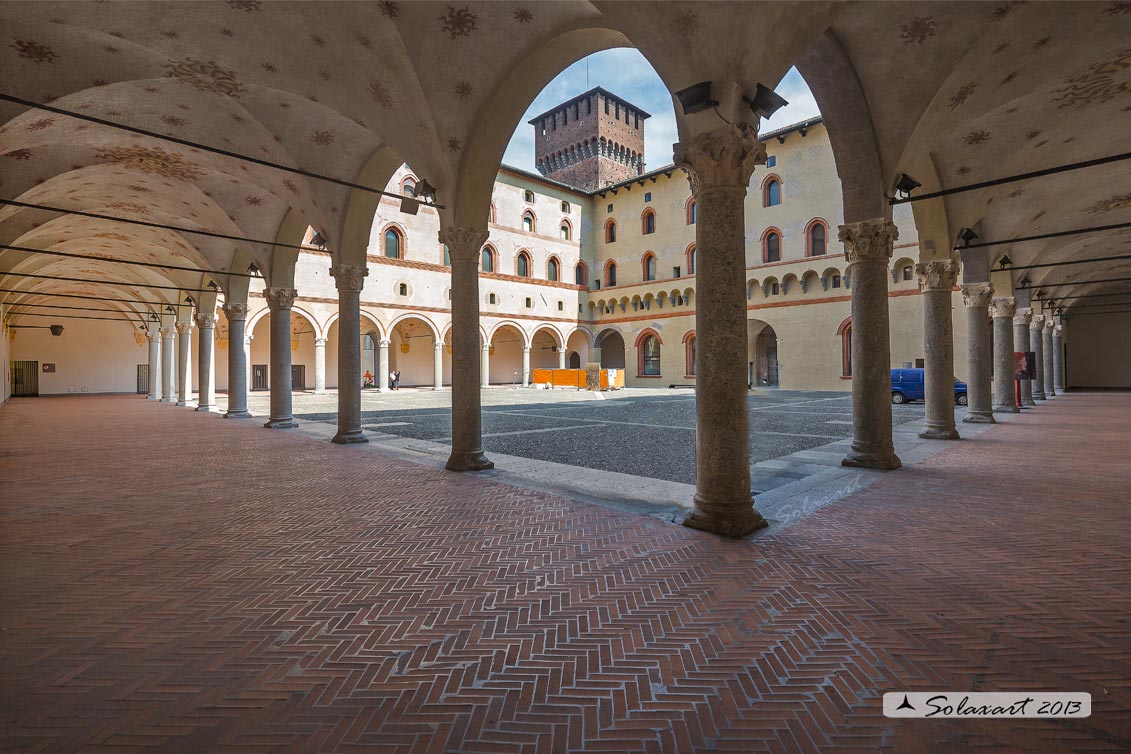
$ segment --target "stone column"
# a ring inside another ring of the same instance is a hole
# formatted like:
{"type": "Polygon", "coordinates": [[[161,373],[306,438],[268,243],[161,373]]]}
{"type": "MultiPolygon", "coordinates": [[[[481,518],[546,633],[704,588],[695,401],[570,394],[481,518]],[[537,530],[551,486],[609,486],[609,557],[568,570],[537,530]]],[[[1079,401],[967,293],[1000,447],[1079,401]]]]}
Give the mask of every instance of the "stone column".
{"type": "Polygon", "coordinates": [[[1032,400],[1047,400],[1044,391],[1043,339],[1043,332],[1045,319],[1045,315],[1033,314],[1030,324],[1030,349],[1035,355],[1035,376],[1032,382],[1032,400]]]}
{"type": "Polygon", "coordinates": [[[1054,354],[1053,343],[1053,331],[1055,326],[1051,315],[1047,316],[1045,326],[1042,335],[1043,365],[1044,391],[1047,397],[1051,398],[1056,396],[1056,391],[1054,385],[1054,373],[1053,358],[1054,354]]]}
{"type": "MultiPolygon", "coordinates": [[[[331,268],[331,275],[335,277],[339,298],[338,341],[338,430],[332,441],[338,444],[352,444],[368,442],[361,427],[361,361],[362,357],[361,338],[360,295],[368,269],[364,266],[339,264],[331,268]]],[[[316,384],[321,379],[321,392],[325,392],[325,339],[318,339],[321,343],[321,358],[316,360],[316,384]]],[[[320,349],[316,342],[316,352],[320,349]]]]}
{"type": "MultiPolygon", "coordinates": [[[[453,366],[452,387],[452,451],[445,468],[455,471],[472,471],[493,468],[494,464],[485,456],[482,446],[482,429],[480,381],[487,382],[487,364],[479,361],[478,349],[480,344],[478,271],[481,249],[487,238],[486,229],[462,226],[440,230],[439,241],[449,247],[451,266],[451,295],[453,366]]],[[[485,363],[488,355],[485,350],[481,357],[485,363]]]]}
{"type": "Polygon", "coordinates": [[[958,264],[951,260],[936,260],[916,265],[919,287],[923,297],[925,345],[925,430],[918,435],[923,439],[960,440],[954,421],[954,366],[951,306],[952,294],[958,271],[958,264]]]}
{"type": "Polygon", "coordinates": [[[531,363],[531,346],[523,346],[522,357],[522,387],[528,387],[530,383],[531,363]]]}
{"type": "MultiPolygon", "coordinates": [[[[269,371],[270,393],[270,419],[263,425],[268,428],[291,428],[297,426],[292,414],[291,308],[298,292],[291,288],[272,288],[265,289],[265,294],[270,310],[270,364],[269,371]]],[[[343,329],[339,326],[340,334],[343,329]]]]}
{"type": "Polygon", "coordinates": [[[482,378],[481,387],[485,388],[490,386],[489,378],[490,364],[490,345],[485,343],[482,347],[481,360],[481,372],[482,378]]]}
{"type": "Polygon", "coordinates": [[[1054,388],[1058,394],[1062,394],[1066,392],[1064,381],[1063,358],[1063,340],[1062,336],[1063,330],[1063,325],[1055,325],[1052,338],[1053,362],[1053,372],[1054,388]]]}
{"type": "Polygon", "coordinates": [[[434,379],[434,390],[443,390],[443,351],[444,345],[443,341],[434,341],[434,361],[433,365],[434,379]]]}
{"type": "Polygon", "coordinates": [[[567,352],[565,348],[561,347],[558,351],[558,369],[567,369],[567,352]]]}
{"type": "Polygon", "coordinates": [[[389,377],[390,369],[388,349],[392,341],[385,339],[379,341],[378,346],[378,381],[377,381],[379,392],[387,392],[390,390],[389,383],[389,377]]]}
{"type": "Polygon", "coordinates": [[[197,412],[211,412],[215,407],[213,400],[213,360],[212,353],[214,337],[215,315],[207,313],[199,313],[195,316],[198,327],[198,369],[199,375],[197,412]]]}
{"type": "Polygon", "coordinates": [[[699,345],[699,376],[696,387],[696,489],[692,510],[683,523],[687,526],[739,538],[767,524],[755,509],[750,483],[746,361],[745,224],[744,203],[750,178],[756,166],[765,162],[765,149],[752,130],[728,125],[675,144],[675,164],[687,173],[696,206],[695,240],[698,251],[696,329],[699,345]]]}
{"type": "Polygon", "coordinates": [[[228,356],[228,406],[223,418],[249,418],[251,415],[247,409],[248,383],[248,353],[251,339],[246,335],[246,321],[248,308],[245,303],[226,303],[223,308],[229,325],[228,356]]]}
{"type": "Polygon", "coordinates": [[[979,283],[962,287],[962,293],[967,322],[968,368],[968,403],[966,415],[962,421],[968,423],[996,423],[993,416],[992,395],[993,361],[991,350],[991,322],[988,309],[994,290],[991,283],[979,283]]]}
{"type": "MultiPolygon", "coordinates": [[[[315,358],[314,365],[314,377],[315,381],[314,394],[325,394],[326,390],[326,350],[327,338],[314,338],[314,345],[315,358]]],[[[339,383],[341,380],[341,376],[339,376],[339,383]]]]}
{"type": "Polygon", "coordinates": [[[162,379],[161,402],[170,403],[176,403],[176,348],[175,343],[176,331],[174,327],[160,329],[162,341],[162,362],[161,373],[162,379]]]}
{"type": "Polygon", "coordinates": [[[178,356],[177,361],[177,386],[178,398],[176,406],[189,406],[189,397],[191,376],[190,364],[191,334],[192,326],[190,322],[177,322],[175,326],[177,337],[178,356]]]}
{"type": "Polygon", "coordinates": [[[149,329],[146,335],[148,343],[148,362],[149,366],[148,375],[148,400],[160,401],[161,353],[161,335],[156,329],[149,329]]]}
{"type": "Polygon", "coordinates": [[[1020,409],[1016,404],[1014,369],[1014,335],[1012,323],[1015,312],[1015,299],[1011,297],[995,298],[991,301],[990,310],[993,317],[994,339],[994,402],[993,411],[999,413],[1018,413],[1020,409]]]}
{"type": "MultiPolygon", "coordinates": [[[[1032,310],[1028,308],[1017,309],[1013,320],[1014,344],[1015,351],[1022,352],[1028,351],[1030,342],[1029,327],[1032,315],[1032,310]]],[[[1026,407],[1034,407],[1031,381],[1023,378],[1020,382],[1021,392],[1021,406],[1026,407]]]]}
{"type": "Polygon", "coordinates": [[[845,466],[892,470],[902,465],[894,451],[892,429],[890,342],[888,299],[889,263],[899,231],[892,221],[878,219],[840,226],[838,236],[845,248],[846,274],[852,276],[851,299],[852,336],[851,341],[853,417],[853,438],[850,451],[842,462],[845,466]]]}

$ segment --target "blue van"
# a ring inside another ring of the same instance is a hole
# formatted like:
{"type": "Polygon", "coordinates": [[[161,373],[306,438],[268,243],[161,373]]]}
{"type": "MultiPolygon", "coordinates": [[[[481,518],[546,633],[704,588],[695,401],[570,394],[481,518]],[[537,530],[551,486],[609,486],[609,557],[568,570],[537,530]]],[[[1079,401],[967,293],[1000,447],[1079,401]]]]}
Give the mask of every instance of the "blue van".
{"type": "MultiPolygon", "coordinates": [[[[892,404],[901,404],[914,400],[924,400],[924,368],[902,368],[891,370],[891,376],[892,404]]],[[[954,388],[955,402],[959,405],[967,405],[967,384],[955,379],[954,388]]]]}

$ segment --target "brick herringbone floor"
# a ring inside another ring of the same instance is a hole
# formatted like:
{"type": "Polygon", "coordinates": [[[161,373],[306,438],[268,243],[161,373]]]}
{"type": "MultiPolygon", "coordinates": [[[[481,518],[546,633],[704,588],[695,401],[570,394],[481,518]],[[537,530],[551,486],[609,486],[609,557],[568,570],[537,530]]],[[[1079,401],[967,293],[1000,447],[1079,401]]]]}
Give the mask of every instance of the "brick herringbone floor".
{"type": "Polygon", "coordinates": [[[1131,530],[1129,524],[1131,395],[1069,395],[887,479],[773,536],[739,543],[647,519],[390,460],[362,451],[132,398],[20,399],[0,410],[3,687],[0,750],[8,752],[480,752],[487,754],[585,752],[1126,752],[1131,750],[1131,530]],[[892,721],[881,717],[879,693],[894,689],[1067,690],[1092,692],[1094,716],[1074,721],[892,721]]]}

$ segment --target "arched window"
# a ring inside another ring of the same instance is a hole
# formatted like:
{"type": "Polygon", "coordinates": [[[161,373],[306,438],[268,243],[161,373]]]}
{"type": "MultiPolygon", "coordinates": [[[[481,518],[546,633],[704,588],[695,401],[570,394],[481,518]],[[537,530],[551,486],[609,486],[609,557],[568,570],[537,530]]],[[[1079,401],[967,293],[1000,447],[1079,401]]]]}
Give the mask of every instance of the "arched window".
{"type": "Polygon", "coordinates": [[[642,218],[642,234],[647,235],[655,232],[656,224],[655,211],[648,209],[644,211],[642,218]]]}
{"type": "Polygon", "coordinates": [[[556,258],[552,258],[548,261],[547,268],[547,279],[555,282],[559,280],[559,272],[560,266],[558,261],[556,258]]]}
{"type": "Polygon", "coordinates": [[[570,205],[568,201],[564,200],[561,203],[561,211],[564,213],[570,213],[570,205]]]}
{"type": "Polygon", "coordinates": [[[443,246],[443,265],[449,267],[451,266],[451,260],[449,247],[445,243],[443,246]]]}
{"type": "Polygon", "coordinates": [[[402,195],[409,197],[413,197],[416,189],[416,180],[410,176],[404,179],[402,186],[402,195]]]}
{"type": "Polygon", "coordinates": [[[781,260],[781,238],[779,234],[776,230],[769,230],[763,238],[763,263],[777,262],[781,260]]]}
{"type": "Polygon", "coordinates": [[[524,251],[520,251],[516,260],[516,274],[521,277],[530,277],[530,256],[524,251]]]}
{"type": "Polygon", "coordinates": [[[852,378],[852,361],[851,357],[852,347],[852,327],[851,318],[847,318],[840,325],[837,333],[841,339],[842,361],[842,378],[852,378]]]}
{"type": "Polygon", "coordinates": [[[687,206],[686,222],[690,225],[696,224],[696,202],[693,197],[688,203],[687,206]]]}
{"type": "Polygon", "coordinates": [[[560,238],[563,240],[571,240],[572,234],[572,229],[569,221],[563,220],[560,226],[560,238]]]}
{"type": "Polygon", "coordinates": [[[654,254],[650,253],[646,253],[643,258],[642,262],[643,272],[643,277],[644,281],[654,281],[656,278],[656,258],[654,254]]]}
{"type": "Polygon", "coordinates": [[[907,265],[903,267],[902,273],[902,277],[903,281],[910,281],[914,279],[914,267],[911,265],[907,265]]]}
{"type": "Polygon", "coordinates": [[[494,272],[494,251],[488,246],[484,246],[481,252],[481,270],[484,272],[494,272]]]}
{"type": "Polygon", "coordinates": [[[610,261],[606,267],[606,286],[611,287],[616,286],[616,276],[617,268],[615,262],[610,261]]]}
{"type": "Polygon", "coordinates": [[[388,228],[384,234],[384,255],[389,258],[393,258],[397,259],[402,258],[402,237],[398,230],[394,228],[388,228]]]}
{"type": "Polygon", "coordinates": [[[579,286],[587,286],[587,269],[583,262],[579,262],[575,268],[575,284],[579,286]]]}
{"type": "Polygon", "coordinates": [[[660,359],[661,353],[661,343],[659,338],[654,332],[646,331],[637,339],[638,365],[638,376],[658,376],[662,373],[660,359]]]}
{"type": "Polygon", "coordinates": [[[489,221],[491,223],[497,223],[497,212],[496,207],[493,201],[490,206],[489,221]]]}
{"type": "Polygon", "coordinates": [[[691,377],[695,376],[696,372],[697,341],[695,331],[690,331],[684,336],[685,352],[685,376],[691,377]]]}
{"type": "Polygon", "coordinates": [[[616,222],[610,219],[606,222],[605,229],[605,243],[612,243],[616,241],[616,222]]]}
{"type": "Polygon", "coordinates": [[[696,272],[696,261],[697,253],[696,246],[693,242],[688,248],[686,252],[687,260],[687,270],[689,275],[694,275],[696,272]]]}
{"type": "Polygon", "coordinates": [[[535,230],[535,219],[533,213],[529,211],[523,212],[522,221],[522,227],[524,231],[533,233],[535,230]]]}
{"type": "Polygon", "coordinates": [[[776,176],[769,176],[763,185],[763,203],[764,207],[778,206],[781,202],[781,184],[780,179],[776,176]]]}
{"type": "Polygon", "coordinates": [[[534,191],[529,190],[524,190],[524,201],[528,203],[534,203],[535,199],[534,191]]]}
{"type": "Polygon", "coordinates": [[[807,256],[820,256],[827,254],[827,230],[825,224],[820,220],[813,220],[809,228],[807,235],[807,256]]]}

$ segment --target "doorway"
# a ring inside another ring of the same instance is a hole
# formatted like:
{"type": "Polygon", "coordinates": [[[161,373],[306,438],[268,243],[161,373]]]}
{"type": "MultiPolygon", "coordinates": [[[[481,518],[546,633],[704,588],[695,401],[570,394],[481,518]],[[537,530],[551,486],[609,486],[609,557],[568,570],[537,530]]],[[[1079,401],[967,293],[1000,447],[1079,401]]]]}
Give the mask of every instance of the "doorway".
{"type": "Polygon", "coordinates": [[[149,364],[137,364],[136,389],[136,394],[148,394],[148,386],[149,364]]]}
{"type": "Polygon", "coordinates": [[[268,366],[264,364],[252,366],[252,385],[251,389],[255,391],[269,390],[268,377],[268,366]]]}
{"type": "Polygon", "coordinates": [[[11,361],[11,371],[12,397],[38,397],[39,393],[38,377],[39,371],[39,361],[11,361]]]}

